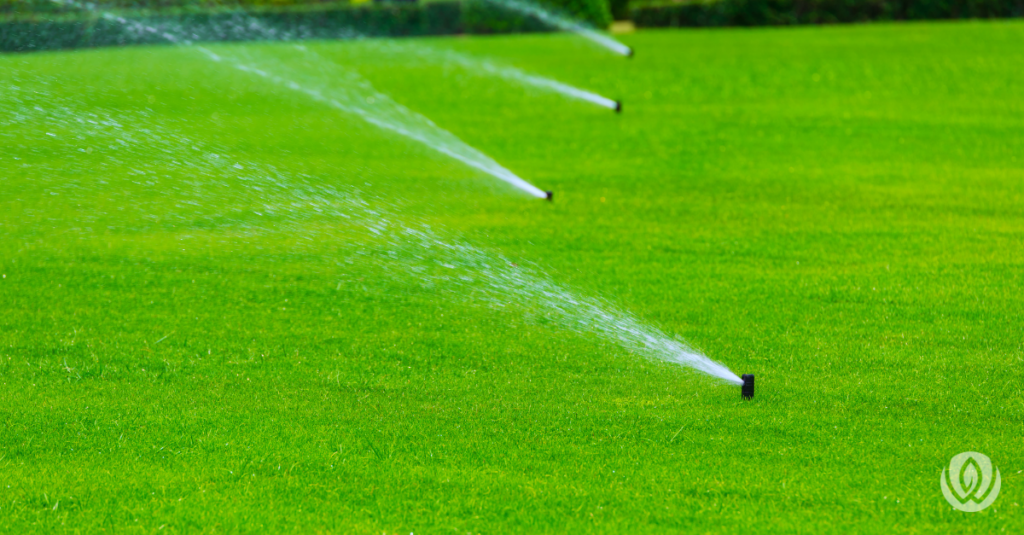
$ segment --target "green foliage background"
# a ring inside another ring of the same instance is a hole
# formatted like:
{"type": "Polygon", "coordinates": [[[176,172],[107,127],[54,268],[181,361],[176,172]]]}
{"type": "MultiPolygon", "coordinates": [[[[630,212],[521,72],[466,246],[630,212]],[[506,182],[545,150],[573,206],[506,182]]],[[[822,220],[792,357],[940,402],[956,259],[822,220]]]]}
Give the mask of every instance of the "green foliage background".
{"type": "Polygon", "coordinates": [[[823,24],[880,21],[954,19],[1017,18],[1024,17],[1024,0],[690,0],[679,2],[668,2],[638,0],[632,3],[631,18],[641,27],[757,26],[776,25],[823,24]]]}
{"type": "MultiPolygon", "coordinates": [[[[105,9],[122,10],[142,10],[156,12],[181,11],[192,12],[217,11],[240,9],[302,10],[313,9],[317,10],[344,9],[350,5],[348,1],[328,0],[115,0],[93,0],[86,3],[105,9]]],[[[534,4],[583,21],[599,28],[605,28],[611,21],[608,2],[602,0],[522,0],[523,4],[534,4]]],[[[48,0],[0,0],[0,13],[28,15],[26,14],[81,13],[80,9],[72,5],[61,4],[48,0]]],[[[512,19],[513,28],[522,26],[523,15],[500,7],[502,3],[485,0],[466,0],[463,4],[468,4],[478,11],[487,10],[494,12],[491,17],[499,14],[512,19]]],[[[426,2],[381,2],[374,5],[423,6],[426,2]]],[[[498,25],[494,31],[502,31],[500,21],[494,21],[498,25]]]]}

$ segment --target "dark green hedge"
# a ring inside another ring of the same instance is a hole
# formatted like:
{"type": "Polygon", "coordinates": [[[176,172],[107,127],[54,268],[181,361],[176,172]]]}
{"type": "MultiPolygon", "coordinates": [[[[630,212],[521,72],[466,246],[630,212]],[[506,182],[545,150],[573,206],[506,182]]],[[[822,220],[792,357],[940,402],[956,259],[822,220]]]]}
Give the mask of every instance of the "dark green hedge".
{"type": "Polygon", "coordinates": [[[606,28],[611,22],[608,0],[465,0],[463,7],[464,12],[463,19],[465,31],[469,33],[499,33],[549,31],[556,28],[528,12],[531,5],[539,7],[553,13],[575,21],[581,21],[596,28],[606,28]],[[517,4],[521,6],[527,6],[527,10],[516,8],[517,4]]]}
{"type": "Polygon", "coordinates": [[[488,0],[468,0],[463,5],[463,12],[462,16],[464,32],[474,34],[480,34],[547,31],[550,27],[538,19],[488,0]]]}
{"type": "MultiPolygon", "coordinates": [[[[181,10],[204,11],[229,10],[254,7],[263,8],[309,6],[320,6],[327,4],[349,3],[345,0],[81,0],[102,9],[122,10],[126,9],[163,10],[181,10]]],[[[57,3],[52,0],[0,0],[0,13],[23,12],[48,13],[79,11],[76,7],[57,3]]]]}
{"type": "Polygon", "coordinates": [[[63,20],[39,21],[11,21],[0,24],[0,51],[21,51],[142,44],[165,44],[169,42],[160,32],[184,37],[192,41],[233,41],[279,39],[327,39],[360,36],[407,36],[457,34],[463,31],[462,10],[459,2],[434,2],[423,5],[394,3],[318,11],[292,11],[239,14],[230,12],[212,13],[188,13],[169,15],[125,16],[131,23],[126,24],[96,16],[63,20]],[[134,22],[159,30],[156,32],[141,31],[134,22]],[[246,21],[258,21],[262,30],[254,31],[246,21]]]}
{"type": "MultiPolygon", "coordinates": [[[[81,0],[102,9],[118,11],[135,10],[151,12],[218,12],[244,10],[249,11],[297,11],[308,10],[319,11],[348,7],[348,0],[81,0]]],[[[608,0],[465,0],[474,3],[488,3],[489,7],[480,11],[492,13],[487,18],[493,18],[495,13],[507,14],[520,20],[511,22],[511,26],[517,26],[529,17],[507,6],[502,8],[502,4],[517,3],[527,5],[531,4],[581,20],[600,28],[607,27],[611,20],[608,0]]],[[[82,12],[80,8],[48,0],[0,0],[0,14],[72,14],[82,12]]],[[[373,0],[378,4],[397,3],[416,4],[419,0],[373,0]]],[[[510,26],[507,20],[503,26],[510,26]]]]}
{"type": "Polygon", "coordinates": [[[629,0],[610,0],[610,10],[613,20],[625,20],[630,17],[629,6],[629,0]]]}
{"type": "Polygon", "coordinates": [[[644,6],[631,9],[632,19],[638,27],[766,26],[772,25],[819,24],[877,21],[982,18],[1011,18],[1024,16],[1024,0],[714,0],[706,2],[697,2],[659,6],[644,6]]]}
{"type": "Polygon", "coordinates": [[[609,0],[529,0],[553,11],[563,13],[580,20],[584,21],[597,28],[603,29],[608,27],[612,20],[609,0]]]}
{"type": "MultiPolygon", "coordinates": [[[[6,21],[0,18],[0,51],[25,51],[68,48],[167,43],[161,33],[184,37],[191,41],[229,41],[279,39],[326,39],[359,36],[402,36],[551,31],[555,27],[505,0],[474,0],[421,3],[396,0],[385,0],[354,7],[343,1],[317,2],[298,0],[256,0],[224,2],[216,0],[98,0],[107,10],[137,24],[125,24],[104,18],[97,13],[57,4],[48,0],[0,0],[0,12],[7,12],[6,21]],[[239,3],[264,6],[240,11],[239,3]],[[247,22],[254,19],[262,29],[255,32],[247,22]],[[140,24],[160,30],[156,32],[140,30],[140,24]],[[294,4],[289,7],[265,7],[282,4],[294,4]]],[[[610,19],[605,0],[538,0],[561,5],[556,11],[587,17],[588,21],[602,28],[610,19]]]]}

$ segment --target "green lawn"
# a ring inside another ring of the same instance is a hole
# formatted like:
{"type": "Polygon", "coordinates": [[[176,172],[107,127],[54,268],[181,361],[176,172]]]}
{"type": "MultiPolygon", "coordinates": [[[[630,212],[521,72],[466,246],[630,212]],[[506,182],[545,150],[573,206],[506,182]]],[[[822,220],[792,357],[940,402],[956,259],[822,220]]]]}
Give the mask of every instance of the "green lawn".
{"type": "Polygon", "coordinates": [[[331,86],[341,68],[359,72],[377,88],[555,196],[554,204],[529,197],[482,172],[290,90],[183,48],[146,47],[0,56],[0,531],[142,531],[402,533],[1011,532],[1022,526],[1024,493],[1024,301],[1024,24],[1015,22],[702,31],[646,31],[622,37],[638,54],[628,61],[566,34],[422,40],[625,100],[623,115],[369,42],[307,43],[320,59],[286,45],[210,44],[214,53],[282,66],[293,76],[331,86]],[[559,299],[534,299],[542,283],[609,303],[699,348],[737,373],[758,374],[756,399],[741,401],[738,387],[649,358],[554,311],[559,299]],[[1002,493],[992,507],[974,515],[954,511],[940,493],[940,472],[961,451],[985,452],[1002,473],[1002,493]],[[409,238],[401,229],[421,229],[428,238],[409,238]]]}

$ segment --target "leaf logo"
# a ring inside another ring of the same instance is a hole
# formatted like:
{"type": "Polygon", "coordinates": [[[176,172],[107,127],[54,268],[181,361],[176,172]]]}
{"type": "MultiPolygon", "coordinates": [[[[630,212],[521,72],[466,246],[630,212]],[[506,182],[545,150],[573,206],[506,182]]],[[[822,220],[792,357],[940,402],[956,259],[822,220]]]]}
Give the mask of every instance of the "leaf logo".
{"type": "Polygon", "coordinates": [[[986,455],[975,452],[963,452],[953,457],[948,467],[943,469],[941,480],[941,487],[944,497],[955,509],[966,512],[977,512],[983,510],[992,504],[998,496],[1001,488],[1001,480],[998,467],[993,475],[993,469],[990,459],[986,455]]]}

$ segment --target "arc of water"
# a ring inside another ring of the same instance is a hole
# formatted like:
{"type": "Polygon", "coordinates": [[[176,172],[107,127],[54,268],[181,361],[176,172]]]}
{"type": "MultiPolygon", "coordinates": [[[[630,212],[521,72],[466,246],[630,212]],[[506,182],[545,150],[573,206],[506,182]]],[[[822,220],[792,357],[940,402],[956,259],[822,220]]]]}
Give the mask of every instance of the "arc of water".
{"type": "MultiPolygon", "coordinates": [[[[351,113],[371,124],[420,143],[507,183],[537,198],[546,198],[546,193],[515,174],[478,150],[470,146],[453,134],[441,128],[424,116],[408,109],[372,87],[369,82],[352,72],[347,72],[347,77],[366,92],[378,104],[375,108],[379,110],[384,106],[391,106],[390,118],[364,106],[345,105],[337,98],[324,97],[322,91],[309,89],[266,70],[215,53],[205,47],[197,46],[197,50],[201,51],[207,58],[217,62],[228,61],[239,70],[255,74],[289,89],[302,93],[337,109],[351,113]],[[405,124],[395,117],[405,117],[405,124]]],[[[93,4],[68,0],[51,0],[56,3],[99,13],[104,18],[121,24],[136,31],[157,35],[174,45],[193,46],[192,41],[180,35],[164,30],[102,10],[93,4]]],[[[353,94],[347,94],[345,100],[352,102],[369,99],[357,99],[353,94]]]]}
{"type": "MultiPolygon", "coordinates": [[[[556,80],[527,72],[511,66],[498,64],[488,60],[480,60],[452,50],[442,50],[419,43],[412,46],[392,40],[385,44],[377,47],[389,52],[406,55],[411,54],[427,59],[438,57],[446,63],[458,65],[471,71],[480,72],[514,82],[558,93],[573,98],[590,102],[609,109],[620,110],[618,102],[590,91],[584,90],[556,80]]],[[[239,19],[246,29],[258,33],[266,39],[288,41],[301,39],[300,34],[285,32],[266,26],[254,18],[244,15],[239,15],[239,19]]],[[[341,32],[345,37],[357,40],[365,40],[370,38],[352,29],[348,29],[341,32]]],[[[297,47],[311,55],[316,55],[304,47],[297,47]]]]}
{"type": "Polygon", "coordinates": [[[624,56],[632,56],[633,52],[630,47],[594,30],[580,22],[554,12],[527,0],[485,0],[523,14],[533,16],[548,24],[565,31],[575,33],[607,49],[624,56]]]}
{"type": "MultiPolygon", "coordinates": [[[[497,252],[475,246],[442,230],[395,216],[391,208],[378,206],[387,200],[364,201],[357,191],[340,191],[331,186],[312,184],[295,175],[252,161],[222,159],[223,147],[209,147],[162,124],[131,124],[140,117],[90,115],[83,110],[67,109],[57,114],[92,126],[94,132],[113,134],[120,140],[129,133],[141,133],[141,138],[127,138],[126,146],[158,144],[163,150],[156,151],[157,157],[190,177],[198,170],[211,177],[236,178],[260,201],[259,212],[274,212],[276,223],[268,227],[246,228],[250,231],[305,235],[290,247],[314,246],[303,253],[323,252],[323,243],[336,232],[336,225],[304,225],[307,212],[314,211],[318,216],[343,218],[354,225],[355,237],[347,227],[346,232],[362,261],[380,260],[382,269],[372,269],[382,277],[390,277],[403,284],[447,289],[443,294],[531,317],[541,316],[556,325],[574,332],[592,334],[639,355],[693,369],[736,386],[744,382],[726,367],[686,343],[599,296],[582,294],[558,283],[540,269],[521,261],[514,262],[497,252]],[[190,158],[181,158],[180,153],[195,154],[190,158]]],[[[39,116],[0,118],[0,127],[6,118],[34,125],[51,113],[38,108],[39,116]]],[[[208,199],[204,193],[179,190],[188,199],[208,199]]],[[[133,154],[150,162],[154,152],[147,150],[133,154]]],[[[229,215],[218,213],[218,219],[232,220],[229,215]]],[[[186,222],[195,216],[179,214],[186,222]]],[[[244,218],[233,221],[244,225],[244,218]]]]}
{"type": "Polygon", "coordinates": [[[619,102],[590,91],[584,90],[556,80],[527,72],[512,66],[498,64],[489,60],[481,60],[468,55],[449,50],[441,50],[423,46],[401,46],[399,53],[412,53],[427,59],[436,56],[446,63],[458,65],[472,72],[479,72],[531,87],[554,92],[572,98],[592,103],[613,110],[619,109],[619,102]]]}

